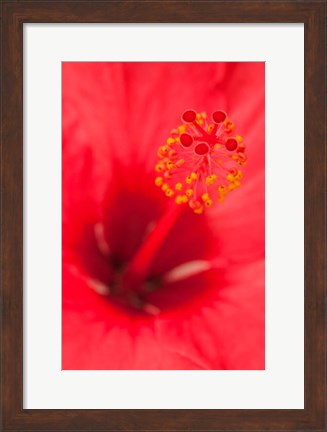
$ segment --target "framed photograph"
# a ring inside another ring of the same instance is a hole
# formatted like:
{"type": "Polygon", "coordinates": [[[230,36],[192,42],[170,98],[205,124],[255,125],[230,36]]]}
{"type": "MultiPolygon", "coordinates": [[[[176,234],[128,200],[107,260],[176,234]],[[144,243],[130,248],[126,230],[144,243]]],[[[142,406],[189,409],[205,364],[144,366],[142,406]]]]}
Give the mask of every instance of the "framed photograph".
{"type": "Polygon", "coordinates": [[[323,431],[326,427],[325,343],[326,127],[326,47],[324,33],[326,6],[324,1],[276,2],[165,1],[97,2],[72,0],[63,2],[2,1],[2,141],[1,145],[2,341],[1,350],[2,430],[167,430],[285,430],[323,431]]]}
{"type": "Polygon", "coordinates": [[[264,311],[265,200],[264,195],[264,174],[265,62],[63,62],[62,70],[62,370],[265,370],[264,311]],[[236,125],[238,120],[244,122],[247,138],[256,143],[251,146],[253,163],[247,165],[247,146],[236,125]],[[249,189],[240,194],[246,177],[249,189]],[[211,111],[195,111],[193,107],[205,107],[211,111]],[[148,116],[153,119],[150,126],[146,126],[148,116]]]}

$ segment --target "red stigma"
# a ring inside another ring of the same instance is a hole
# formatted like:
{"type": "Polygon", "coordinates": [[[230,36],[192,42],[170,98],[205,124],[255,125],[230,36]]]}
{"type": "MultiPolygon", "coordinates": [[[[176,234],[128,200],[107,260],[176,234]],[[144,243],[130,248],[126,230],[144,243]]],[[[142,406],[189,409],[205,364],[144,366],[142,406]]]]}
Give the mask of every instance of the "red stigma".
{"type": "Polygon", "coordinates": [[[236,150],[238,145],[238,143],[236,139],[234,138],[228,138],[226,141],[225,145],[227,150],[232,151],[236,150]]]}
{"type": "Polygon", "coordinates": [[[193,137],[191,135],[184,133],[180,135],[180,141],[182,145],[182,146],[186,147],[190,147],[193,143],[193,137]]]}
{"type": "Polygon", "coordinates": [[[195,146],[194,151],[197,155],[205,155],[209,152],[209,148],[208,144],[204,143],[200,143],[195,146]]]}
{"type": "Polygon", "coordinates": [[[196,112],[193,110],[187,110],[183,113],[182,118],[182,120],[187,123],[193,123],[196,119],[196,112]]]}
{"type": "Polygon", "coordinates": [[[212,118],[215,123],[219,124],[225,121],[227,117],[227,115],[222,111],[216,111],[212,114],[212,118]]]}

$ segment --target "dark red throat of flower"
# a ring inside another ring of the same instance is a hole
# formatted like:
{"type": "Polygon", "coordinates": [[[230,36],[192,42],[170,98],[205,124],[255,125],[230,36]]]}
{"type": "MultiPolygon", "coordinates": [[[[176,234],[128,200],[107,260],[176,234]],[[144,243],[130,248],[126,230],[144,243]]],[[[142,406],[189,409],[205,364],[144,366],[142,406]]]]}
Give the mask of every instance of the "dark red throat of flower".
{"type": "Polygon", "coordinates": [[[148,271],[152,263],[162,246],[171,230],[182,213],[182,207],[173,206],[169,208],[146,238],[130,262],[124,274],[122,281],[122,286],[123,292],[127,292],[142,293],[142,288],[146,279],[148,271]]]}

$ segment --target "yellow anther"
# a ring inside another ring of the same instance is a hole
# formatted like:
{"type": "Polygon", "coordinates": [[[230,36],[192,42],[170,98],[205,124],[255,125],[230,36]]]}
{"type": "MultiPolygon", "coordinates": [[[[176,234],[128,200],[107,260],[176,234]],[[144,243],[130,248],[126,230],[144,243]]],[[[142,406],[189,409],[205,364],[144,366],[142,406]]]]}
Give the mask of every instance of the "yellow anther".
{"type": "Polygon", "coordinates": [[[235,180],[234,183],[235,187],[240,187],[241,184],[239,180],[235,180]]]}
{"type": "Polygon", "coordinates": [[[187,203],[188,201],[188,197],[185,195],[179,195],[177,196],[176,196],[175,200],[176,204],[178,204],[187,203]]]}
{"type": "Polygon", "coordinates": [[[228,132],[232,131],[234,128],[234,123],[230,121],[228,121],[225,128],[225,131],[228,132]]]}
{"type": "Polygon", "coordinates": [[[187,176],[185,181],[186,181],[187,184],[191,184],[193,180],[196,180],[197,178],[197,174],[194,172],[191,173],[191,174],[187,176]]]}
{"type": "Polygon", "coordinates": [[[243,175],[242,171],[240,170],[238,170],[237,172],[237,176],[236,174],[235,179],[240,180],[242,179],[243,175]]]}
{"type": "Polygon", "coordinates": [[[160,152],[164,155],[165,155],[167,154],[169,149],[168,147],[164,145],[165,146],[161,146],[160,148],[160,152]]]}
{"type": "Polygon", "coordinates": [[[207,129],[209,133],[213,130],[214,126],[213,124],[209,124],[207,129]]]}
{"type": "Polygon", "coordinates": [[[235,177],[230,173],[229,173],[226,178],[228,181],[233,182],[235,179],[235,177]]]}
{"type": "Polygon", "coordinates": [[[181,191],[183,186],[182,183],[178,183],[175,185],[175,189],[178,191],[181,191]]]}
{"type": "Polygon", "coordinates": [[[155,170],[158,172],[160,172],[164,171],[165,167],[166,166],[162,163],[158,163],[157,165],[156,163],[155,170]]]}
{"type": "Polygon", "coordinates": [[[211,207],[211,206],[213,202],[211,199],[209,199],[205,201],[205,206],[207,207],[211,207]]]}
{"type": "Polygon", "coordinates": [[[193,172],[192,171],[191,175],[190,175],[192,180],[196,180],[197,178],[197,173],[193,172]]]}
{"type": "Polygon", "coordinates": [[[206,184],[209,185],[213,185],[215,181],[217,178],[215,174],[212,174],[206,177],[206,184]]]}
{"type": "Polygon", "coordinates": [[[238,164],[242,166],[246,164],[246,156],[242,152],[237,155],[235,155],[236,159],[235,159],[238,163],[238,164]]]}
{"type": "Polygon", "coordinates": [[[174,195],[174,191],[171,189],[167,189],[165,193],[167,197],[172,197],[174,195]]]}
{"type": "Polygon", "coordinates": [[[194,209],[194,213],[197,214],[202,214],[203,212],[203,206],[201,206],[199,207],[194,209]]]}
{"type": "Polygon", "coordinates": [[[236,187],[234,183],[230,183],[232,184],[229,184],[229,190],[233,191],[236,187]]]}
{"type": "Polygon", "coordinates": [[[225,195],[227,192],[226,187],[222,185],[218,187],[218,192],[223,195],[225,195]]]}
{"type": "Polygon", "coordinates": [[[175,139],[171,137],[169,137],[166,141],[167,145],[171,146],[175,141],[175,139]]]}
{"type": "Polygon", "coordinates": [[[174,167],[174,163],[173,162],[169,160],[166,164],[167,169],[172,169],[174,167]]]}
{"type": "Polygon", "coordinates": [[[223,202],[225,198],[225,196],[223,195],[221,196],[219,196],[218,201],[219,202],[223,202]]]}
{"type": "Polygon", "coordinates": [[[166,183],[164,183],[161,188],[165,193],[169,188],[169,185],[166,183]]]}
{"type": "Polygon", "coordinates": [[[203,123],[202,115],[199,113],[197,113],[196,116],[196,120],[198,124],[202,125],[203,123]]]}
{"type": "Polygon", "coordinates": [[[185,193],[186,193],[187,197],[192,197],[193,195],[193,189],[187,189],[185,193]]]}
{"type": "Polygon", "coordinates": [[[161,186],[163,183],[163,178],[161,177],[156,177],[155,182],[156,186],[161,186]]]}
{"type": "Polygon", "coordinates": [[[175,164],[177,168],[178,168],[184,164],[185,162],[185,160],[183,159],[179,159],[181,160],[178,160],[175,164]]]}
{"type": "Polygon", "coordinates": [[[238,142],[239,143],[243,142],[243,137],[238,135],[237,134],[235,138],[238,142]]]}
{"type": "Polygon", "coordinates": [[[182,125],[178,126],[178,129],[179,133],[184,133],[186,130],[186,126],[185,125],[182,125]]]}
{"type": "Polygon", "coordinates": [[[202,200],[205,202],[208,200],[210,200],[209,194],[208,193],[204,193],[202,196],[202,200]]]}

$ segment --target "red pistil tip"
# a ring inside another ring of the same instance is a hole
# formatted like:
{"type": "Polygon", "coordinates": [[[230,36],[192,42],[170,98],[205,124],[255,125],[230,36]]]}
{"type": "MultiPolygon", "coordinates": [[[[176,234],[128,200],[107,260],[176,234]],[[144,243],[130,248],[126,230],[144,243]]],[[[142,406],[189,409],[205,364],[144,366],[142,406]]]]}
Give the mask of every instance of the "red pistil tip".
{"type": "Polygon", "coordinates": [[[236,139],[234,138],[228,138],[225,143],[226,149],[230,151],[233,151],[237,149],[238,143],[236,139]]]}
{"type": "Polygon", "coordinates": [[[197,144],[194,148],[194,151],[196,155],[203,156],[209,153],[210,148],[209,147],[205,142],[197,144]]]}
{"type": "Polygon", "coordinates": [[[193,110],[187,110],[183,113],[182,118],[182,120],[187,123],[191,123],[195,121],[196,119],[196,112],[193,110]]]}
{"type": "Polygon", "coordinates": [[[214,111],[212,115],[212,119],[214,122],[215,123],[219,124],[225,121],[227,117],[226,113],[222,111],[214,111]]]}
{"type": "Polygon", "coordinates": [[[183,132],[180,136],[180,142],[183,147],[190,147],[193,143],[193,137],[191,135],[184,133],[183,132]]]}
{"type": "Polygon", "coordinates": [[[188,204],[195,213],[200,214],[207,208],[218,202],[223,202],[227,194],[241,185],[242,172],[239,167],[245,165],[247,159],[245,145],[241,136],[234,134],[234,123],[229,119],[224,111],[218,110],[212,113],[211,118],[213,123],[208,123],[206,112],[198,113],[193,110],[186,110],[182,116],[183,124],[173,129],[165,144],[160,147],[158,151],[159,159],[155,167],[159,175],[155,180],[155,184],[162,189],[163,193],[168,197],[173,197],[176,204],[188,204]]]}

